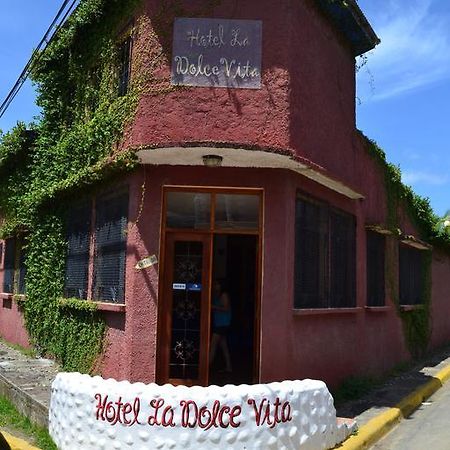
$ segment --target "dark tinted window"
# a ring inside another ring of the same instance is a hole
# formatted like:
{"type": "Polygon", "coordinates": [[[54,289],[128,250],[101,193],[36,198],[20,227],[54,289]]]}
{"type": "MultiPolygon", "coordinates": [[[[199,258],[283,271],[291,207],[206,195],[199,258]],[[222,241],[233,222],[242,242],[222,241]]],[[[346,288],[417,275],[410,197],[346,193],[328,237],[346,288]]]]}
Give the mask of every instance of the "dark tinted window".
{"type": "Polygon", "coordinates": [[[14,293],[14,281],[15,269],[16,247],[16,238],[10,238],[5,240],[4,270],[3,292],[8,293],[14,293]]]}
{"type": "Polygon", "coordinates": [[[296,234],[295,255],[295,289],[294,308],[309,308],[352,307],[356,305],[355,279],[356,271],[355,220],[353,216],[330,208],[327,204],[299,197],[296,204],[296,219],[295,230],[296,234]]]}
{"type": "Polygon", "coordinates": [[[295,308],[303,308],[328,307],[328,212],[326,207],[321,204],[309,202],[299,198],[296,205],[296,236],[295,259],[295,308]]]}
{"type": "Polygon", "coordinates": [[[119,195],[111,196],[110,195],[99,197],[96,203],[95,251],[94,268],[94,284],[93,299],[109,302],[123,303],[124,299],[125,269],[127,234],[128,210],[128,192],[124,192],[119,195]]]}
{"type": "Polygon", "coordinates": [[[20,249],[18,271],[19,272],[15,272],[18,274],[17,286],[16,286],[18,295],[19,294],[26,294],[26,286],[25,282],[26,272],[26,267],[25,263],[26,257],[26,251],[25,247],[21,244],[20,249]]]}
{"type": "Polygon", "coordinates": [[[424,255],[423,251],[410,247],[401,245],[399,249],[399,289],[400,305],[414,305],[421,304],[424,292],[424,282],[423,263],[424,255]]]}
{"type": "Polygon", "coordinates": [[[123,96],[127,94],[130,78],[131,49],[132,43],[131,37],[129,37],[121,43],[119,47],[119,81],[118,92],[119,96],[123,96]]]}
{"type": "Polygon", "coordinates": [[[356,272],[355,237],[355,221],[353,216],[340,212],[332,210],[330,213],[330,307],[354,307],[356,304],[355,279],[356,272]]]}
{"type": "Polygon", "coordinates": [[[367,306],[385,306],[385,237],[378,233],[369,231],[366,236],[367,242],[366,260],[367,280],[367,306]]]}
{"type": "Polygon", "coordinates": [[[68,249],[66,261],[65,288],[65,296],[83,299],[87,299],[89,259],[89,251],[91,220],[91,205],[89,201],[70,210],[67,217],[67,235],[68,249]]]}

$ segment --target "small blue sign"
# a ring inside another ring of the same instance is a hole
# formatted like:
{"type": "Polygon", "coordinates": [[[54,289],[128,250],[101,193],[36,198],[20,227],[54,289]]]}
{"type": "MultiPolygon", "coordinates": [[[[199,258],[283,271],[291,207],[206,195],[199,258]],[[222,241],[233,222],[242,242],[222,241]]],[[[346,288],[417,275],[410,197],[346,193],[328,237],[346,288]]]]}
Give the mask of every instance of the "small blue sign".
{"type": "Polygon", "coordinates": [[[201,291],[202,287],[202,284],[194,284],[191,283],[187,284],[187,290],[190,291],[201,291]]]}

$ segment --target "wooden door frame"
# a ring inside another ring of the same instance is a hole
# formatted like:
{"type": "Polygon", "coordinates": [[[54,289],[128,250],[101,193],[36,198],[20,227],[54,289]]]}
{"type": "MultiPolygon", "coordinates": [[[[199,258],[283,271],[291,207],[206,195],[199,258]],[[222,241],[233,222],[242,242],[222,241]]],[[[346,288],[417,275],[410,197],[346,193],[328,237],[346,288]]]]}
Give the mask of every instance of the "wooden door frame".
{"type": "MultiPolygon", "coordinates": [[[[167,237],[171,235],[190,236],[209,236],[210,241],[209,248],[210,252],[209,259],[209,272],[207,281],[208,287],[208,311],[210,311],[211,303],[211,285],[213,258],[214,235],[219,234],[257,235],[256,247],[255,292],[254,325],[253,363],[253,383],[260,383],[261,349],[261,308],[263,261],[264,199],[264,188],[221,187],[213,186],[163,185],[161,191],[160,243],[160,250],[158,302],[157,346],[156,357],[156,380],[159,384],[168,382],[168,378],[163,378],[168,372],[168,366],[164,367],[167,361],[161,349],[163,328],[168,309],[165,303],[167,277],[170,272],[166,270],[167,246],[167,237]],[[167,206],[166,201],[167,193],[176,191],[207,193],[211,194],[211,213],[210,228],[198,230],[192,229],[173,229],[166,227],[166,218],[167,206]],[[215,230],[214,224],[215,198],[216,194],[253,195],[258,195],[260,199],[259,210],[259,230],[237,229],[230,230],[224,229],[215,230]]],[[[207,334],[209,350],[210,326],[210,315],[206,322],[208,327],[207,334]]],[[[171,380],[178,384],[187,384],[185,380],[171,380]]],[[[207,354],[203,362],[209,365],[209,354],[207,354]]],[[[206,384],[210,381],[207,375],[206,384]]]]}
{"type": "MultiPolygon", "coordinates": [[[[199,375],[197,380],[191,380],[170,378],[169,373],[170,351],[170,347],[172,327],[172,313],[173,297],[169,282],[172,278],[174,272],[173,268],[174,258],[167,258],[167,263],[164,267],[163,290],[163,300],[160,305],[160,318],[161,322],[158,328],[160,332],[158,350],[160,366],[159,364],[158,380],[171,383],[176,385],[180,384],[191,385],[197,384],[204,385],[208,384],[208,374],[209,360],[208,347],[200,346],[199,363],[199,375]]],[[[202,304],[200,322],[200,342],[204,339],[209,343],[210,335],[210,301],[211,285],[210,287],[212,265],[211,254],[212,243],[211,236],[204,234],[195,234],[187,232],[181,233],[170,233],[166,238],[166,248],[172,252],[176,241],[190,242],[194,241],[203,243],[202,258],[202,281],[201,302],[202,304]]]]}

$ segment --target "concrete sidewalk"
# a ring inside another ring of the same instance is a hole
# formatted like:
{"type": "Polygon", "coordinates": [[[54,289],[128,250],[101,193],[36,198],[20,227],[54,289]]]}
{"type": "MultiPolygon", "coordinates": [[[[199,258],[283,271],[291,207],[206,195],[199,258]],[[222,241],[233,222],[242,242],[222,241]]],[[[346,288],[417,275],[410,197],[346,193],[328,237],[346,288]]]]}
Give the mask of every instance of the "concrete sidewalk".
{"type": "Polygon", "coordinates": [[[50,402],[50,393],[51,383],[60,369],[55,362],[47,359],[26,356],[15,350],[0,342],[0,394],[10,400],[14,405],[18,411],[27,417],[36,424],[43,427],[48,427],[48,410],[50,402]]]}
{"type": "Polygon", "coordinates": [[[369,448],[402,420],[407,417],[446,382],[450,379],[450,346],[434,353],[409,370],[397,376],[387,379],[385,383],[361,398],[347,403],[337,408],[338,415],[346,417],[354,417],[358,425],[358,433],[350,438],[339,448],[343,450],[353,450],[369,448]]]}
{"type": "MultiPolygon", "coordinates": [[[[430,395],[442,385],[450,375],[450,346],[429,357],[412,369],[396,377],[390,378],[382,385],[360,399],[344,404],[337,408],[337,416],[355,418],[359,428],[359,440],[352,438],[340,448],[347,449],[365,448],[373,443],[399,421],[402,417],[411,413],[426,397],[430,395]],[[372,427],[375,422],[378,427],[372,427]],[[366,439],[368,430],[369,440],[366,439]]],[[[53,361],[41,358],[34,358],[28,357],[0,342],[0,394],[9,399],[21,413],[28,417],[36,424],[47,427],[51,384],[59,369],[58,365],[53,361]]]]}

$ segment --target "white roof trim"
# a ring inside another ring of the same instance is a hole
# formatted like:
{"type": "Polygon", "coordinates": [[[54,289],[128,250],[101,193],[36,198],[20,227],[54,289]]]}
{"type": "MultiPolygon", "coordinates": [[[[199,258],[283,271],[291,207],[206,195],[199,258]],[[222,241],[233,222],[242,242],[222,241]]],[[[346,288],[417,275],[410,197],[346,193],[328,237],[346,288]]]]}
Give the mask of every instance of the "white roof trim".
{"type": "Polygon", "coordinates": [[[261,150],[251,150],[239,148],[203,147],[171,147],[142,149],[137,152],[141,164],[158,165],[199,166],[203,166],[202,156],[213,154],[223,157],[222,167],[272,168],[285,169],[291,170],[300,174],[332,190],[352,199],[361,199],[365,197],[343,183],[332,178],[314,169],[303,163],[296,161],[289,156],[261,150]]]}

